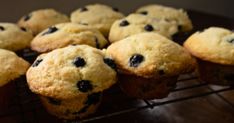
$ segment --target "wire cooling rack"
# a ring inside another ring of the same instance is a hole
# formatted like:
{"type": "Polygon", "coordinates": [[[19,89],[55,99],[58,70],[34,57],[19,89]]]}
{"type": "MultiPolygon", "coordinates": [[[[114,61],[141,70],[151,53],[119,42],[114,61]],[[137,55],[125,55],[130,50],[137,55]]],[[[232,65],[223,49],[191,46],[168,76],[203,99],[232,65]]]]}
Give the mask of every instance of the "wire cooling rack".
{"type": "MultiPolygon", "coordinates": [[[[68,121],[60,120],[48,114],[43,107],[40,102],[39,98],[29,90],[26,81],[25,76],[23,76],[13,82],[15,87],[14,92],[14,96],[12,97],[7,111],[0,111],[0,123],[63,123],[72,123],[95,122],[103,122],[105,121],[115,123],[115,121],[110,119],[120,116],[123,117],[128,117],[128,114],[144,110],[149,110],[166,105],[171,104],[184,102],[189,100],[198,99],[202,97],[206,97],[211,95],[215,95],[221,98],[225,102],[234,108],[233,104],[223,97],[221,93],[230,91],[234,89],[233,87],[226,86],[224,87],[215,86],[211,86],[199,80],[195,74],[187,74],[185,75],[181,75],[178,80],[177,87],[173,90],[167,98],[155,100],[142,100],[131,98],[125,95],[116,85],[104,93],[104,98],[102,103],[100,107],[97,112],[90,116],[84,119],[80,120],[68,121]]],[[[214,15],[212,15],[194,11],[189,11],[189,14],[192,19],[194,24],[195,30],[200,30],[207,27],[212,26],[220,26],[232,29],[234,28],[234,20],[214,15]]],[[[18,54],[23,57],[28,61],[33,62],[37,54],[29,50],[24,50],[18,54]]],[[[178,40],[184,41],[187,37],[182,37],[180,36],[178,40]]]]}
{"type": "MultiPolygon", "coordinates": [[[[41,104],[39,98],[29,90],[26,82],[25,75],[14,81],[15,93],[8,110],[4,112],[0,112],[0,121],[4,122],[15,123],[49,123],[53,122],[64,123],[62,122],[71,123],[96,122],[101,121],[104,119],[127,114],[143,110],[150,109],[161,106],[178,102],[181,102],[211,95],[217,95],[223,99],[227,104],[233,105],[220,95],[221,92],[229,91],[234,89],[234,88],[229,86],[214,88],[206,83],[199,80],[195,74],[187,74],[185,75],[181,75],[178,80],[177,87],[173,90],[172,90],[170,94],[168,98],[161,99],[155,100],[142,100],[131,98],[127,96],[121,91],[117,85],[116,85],[104,93],[104,97],[103,102],[98,111],[92,115],[84,119],[80,120],[68,121],[60,120],[54,117],[47,113],[41,104]],[[201,88],[205,88],[209,91],[201,91],[183,95],[175,96],[170,96],[176,93],[188,93],[185,91],[189,91],[199,89],[201,88]]],[[[26,50],[23,55],[32,58],[31,55],[36,55],[28,52],[30,51],[26,50]]]]}

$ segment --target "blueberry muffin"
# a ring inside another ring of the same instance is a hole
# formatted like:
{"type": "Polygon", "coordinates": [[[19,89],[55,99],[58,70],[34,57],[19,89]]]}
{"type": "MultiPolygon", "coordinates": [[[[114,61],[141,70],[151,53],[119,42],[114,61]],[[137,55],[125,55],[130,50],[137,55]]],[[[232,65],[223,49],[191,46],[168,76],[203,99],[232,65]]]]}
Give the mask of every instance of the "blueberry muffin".
{"type": "Polygon", "coordinates": [[[195,64],[195,61],[185,49],[179,45],[164,37],[156,33],[141,33],[129,37],[117,42],[112,44],[107,48],[106,52],[109,56],[111,58],[115,60],[118,70],[120,74],[119,79],[119,83],[124,92],[133,97],[144,99],[148,99],[161,98],[166,97],[171,89],[175,86],[177,79],[180,74],[191,72],[194,68],[195,64]]]}
{"type": "Polygon", "coordinates": [[[13,93],[12,89],[14,88],[14,84],[11,82],[14,80],[25,74],[29,66],[29,63],[24,60],[16,55],[14,52],[2,49],[0,49],[0,64],[1,62],[0,69],[0,110],[2,111],[6,110],[9,104],[10,98],[11,98],[13,93]]]}
{"type": "Polygon", "coordinates": [[[86,116],[95,112],[99,106],[99,105],[101,102],[102,93],[100,92],[96,93],[93,93],[86,95],[79,96],[79,98],[75,98],[63,100],[56,99],[48,97],[40,96],[42,102],[45,107],[49,113],[62,119],[80,119],[86,116]]]}
{"type": "Polygon", "coordinates": [[[21,27],[25,27],[24,28],[32,31],[35,36],[43,30],[51,26],[56,24],[65,22],[69,22],[69,18],[65,15],[53,9],[40,9],[38,10],[32,11],[32,12],[24,16],[18,21],[18,25],[21,27]]]}
{"type": "Polygon", "coordinates": [[[147,5],[139,8],[136,12],[143,15],[153,17],[160,19],[165,19],[169,21],[173,21],[177,23],[179,32],[180,31],[185,32],[192,30],[193,26],[192,27],[192,23],[186,12],[182,9],[178,9],[170,7],[154,4],[150,4],[152,5],[147,5]]]}
{"type": "Polygon", "coordinates": [[[31,43],[31,48],[36,51],[39,52],[47,52],[55,49],[64,47],[69,45],[84,44],[92,46],[92,47],[101,48],[105,47],[108,43],[108,42],[101,33],[97,29],[84,25],[73,23],[61,23],[48,28],[43,31],[35,37],[31,43]]]}
{"type": "Polygon", "coordinates": [[[116,73],[114,69],[114,61],[109,58],[106,58],[104,53],[99,50],[86,45],[80,45],[76,46],[70,46],[63,48],[54,50],[51,52],[38,56],[37,60],[34,62],[27,72],[27,80],[30,88],[33,92],[49,97],[60,99],[74,98],[80,95],[91,93],[99,92],[104,90],[108,88],[115,83],[116,79],[116,73]]]}
{"type": "MultiPolygon", "coordinates": [[[[76,117],[68,113],[66,117],[63,109],[69,109],[73,112],[78,112],[85,103],[83,99],[84,96],[88,98],[92,94],[100,93],[107,89],[115,83],[117,78],[115,68],[116,70],[115,62],[104,54],[101,50],[96,49],[86,45],[78,45],[76,46],[70,46],[63,48],[54,50],[46,54],[40,55],[27,72],[27,80],[29,87],[33,92],[42,96],[48,97],[61,100],[62,102],[64,101],[63,107],[57,109],[47,104],[43,101],[45,105],[48,109],[50,113],[61,118],[73,118],[76,117]],[[69,108],[70,103],[73,105],[69,108]],[[71,107],[75,108],[72,110],[71,107]],[[79,100],[82,102],[77,102],[79,100]]],[[[86,112],[89,114],[97,107],[95,106],[86,112]]],[[[83,117],[86,113],[81,111],[80,117],[83,117]]],[[[87,102],[88,106],[92,105],[87,102]]],[[[75,116],[78,117],[79,113],[75,116]]]]}
{"type": "Polygon", "coordinates": [[[184,47],[193,55],[197,58],[199,75],[200,75],[200,79],[206,82],[214,84],[225,85],[233,85],[234,83],[234,33],[230,30],[219,27],[211,27],[203,31],[199,31],[195,33],[188,38],[184,44],[184,47]]]}
{"type": "Polygon", "coordinates": [[[16,55],[15,53],[7,50],[1,49],[0,50],[0,59],[1,63],[0,68],[0,76],[1,74],[0,81],[0,85],[1,87],[8,83],[10,81],[20,76],[25,74],[26,71],[29,66],[29,63],[24,60],[16,55]]]}
{"type": "Polygon", "coordinates": [[[120,19],[124,17],[124,15],[123,14],[119,12],[117,8],[113,8],[102,4],[94,4],[92,5],[88,5],[84,7],[78,9],[71,13],[71,21],[77,23],[83,24],[85,25],[89,25],[98,29],[103,35],[107,37],[109,33],[110,28],[114,21],[120,19]]]}
{"type": "Polygon", "coordinates": [[[33,36],[31,32],[26,29],[22,27],[17,26],[16,24],[10,23],[0,23],[0,47],[1,49],[5,49],[13,51],[16,51],[21,50],[25,48],[30,46],[30,43],[33,38],[33,36]]]}
{"type": "Polygon", "coordinates": [[[169,38],[171,38],[172,35],[176,34],[178,30],[177,27],[176,23],[168,22],[167,20],[163,19],[158,19],[153,17],[145,16],[141,14],[130,14],[130,15],[123,19],[115,21],[111,28],[109,36],[109,39],[111,43],[118,41],[132,35],[144,32],[155,32],[160,34],[169,38]]]}

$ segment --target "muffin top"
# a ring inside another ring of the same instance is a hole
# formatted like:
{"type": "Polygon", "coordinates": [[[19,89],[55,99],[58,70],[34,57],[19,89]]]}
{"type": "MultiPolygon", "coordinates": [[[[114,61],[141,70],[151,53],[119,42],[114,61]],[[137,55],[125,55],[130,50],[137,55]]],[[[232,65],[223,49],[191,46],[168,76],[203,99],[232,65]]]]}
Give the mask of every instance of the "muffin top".
{"type": "Polygon", "coordinates": [[[199,31],[195,33],[188,38],[184,44],[184,47],[188,49],[191,54],[203,60],[204,60],[216,63],[228,65],[234,65],[234,33],[231,31],[230,30],[219,27],[210,27],[210,28],[203,30],[205,31],[199,32],[199,31]]]}
{"type": "Polygon", "coordinates": [[[109,39],[112,43],[120,40],[132,35],[144,32],[155,32],[165,36],[169,38],[171,38],[172,35],[176,34],[178,30],[177,28],[177,24],[173,22],[168,22],[167,20],[163,19],[159,19],[152,17],[147,16],[140,14],[130,14],[130,15],[123,19],[115,21],[111,28],[109,36],[109,39]]]}
{"type": "Polygon", "coordinates": [[[29,63],[24,60],[16,55],[14,52],[2,49],[0,49],[0,64],[1,62],[0,69],[0,87],[3,86],[12,80],[13,80],[25,74],[29,66],[30,66],[29,63]]]}
{"type": "Polygon", "coordinates": [[[152,5],[147,5],[139,8],[136,12],[141,14],[149,16],[154,17],[161,19],[167,19],[169,21],[175,21],[177,23],[179,31],[189,31],[193,29],[192,23],[187,14],[183,9],[177,9],[170,7],[154,4],[150,4],[152,5]]]}
{"type": "Polygon", "coordinates": [[[71,13],[71,21],[77,23],[89,25],[98,29],[103,35],[107,37],[109,33],[111,26],[115,20],[120,19],[124,17],[124,15],[118,11],[118,9],[110,7],[106,5],[100,4],[91,4],[93,5],[88,5],[84,7],[78,9],[71,13]]]}
{"type": "Polygon", "coordinates": [[[0,48],[9,50],[14,51],[20,50],[30,46],[30,43],[33,38],[33,36],[31,32],[26,29],[22,27],[21,28],[15,24],[11,23],[0,23],[0,48]]]}
{"type": "Polygon", "coordinates": [[[101,33],[97,29],[84,25],[73,23],[61,23],[48,28],[43,31],[35,37],[31,43],[31,48],[36,51],[39,52],[47,52],[55,49],[64,47],[71,44],[84,44],[92,46],[92,47],[101,48],[105,47],[108,43],[108,42],[101,33]]]}
{"type": "Polygon", "coordinates": [[[115,65],[113,60],[109,58],[105,57],[105,55],[102,51],[92,47],[85,45],[80,45],[78,46],[70,46],[63,48],[54,50],[46,54],[40,55],[27,72],[27,81],[31,90],[36,93],[41,95],[59,99],[65,99],[78,97],[79,95],[100,92],[108,88],[116,82],[116,78],[115,65]]]}
{"type": "Polygon", "coordinates": [[[127,38],[117,42],[110,45],[106,51],[109,56],[114,59],[120,72],[124,74],[130,74],[148,78],[156,77],[155,78],[161,77],[174,76],[184,73],[192,71],[195,65],[195,61],[185,49],[179,45],[168,39],[156,33],[140,33],[127,38]]]}
{"type": "Polygon", "coordinates": [[[35,36],[43,30],[51,26],[56,24],[65,22],[69,22],[69,18],[65,15],[53,9],[41,9],[33,11],[27,15],[24,16],[18,21],[18,25],[25,28],[30,30],[32,31],[35,36]]]}

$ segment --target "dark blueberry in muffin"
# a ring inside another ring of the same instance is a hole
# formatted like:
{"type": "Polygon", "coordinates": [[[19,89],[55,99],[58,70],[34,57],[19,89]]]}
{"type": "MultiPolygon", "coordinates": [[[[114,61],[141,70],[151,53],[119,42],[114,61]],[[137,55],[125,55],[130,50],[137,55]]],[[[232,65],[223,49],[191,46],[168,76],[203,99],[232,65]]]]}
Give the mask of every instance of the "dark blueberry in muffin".
{"type": "Polygon", "coordinates": [[[130,67],[138,67],[140,63],[142,63],[144,60],[144,56],[143,56],[140,54],[134,54],[129,60],[130,67]]]}
{"type": "Polygon", "coordinates": [[[32,67],[36,67],[37,66],[43,61],[43,59],[39,59],[35,61],[32,65],[32,67]]]}
{"type": "Polygon", "coordinates": [[[158,71],[159,75],[164,75],[165,74],[164,70],[160,70],[158,71]]]}
{"type": "Polygon", "coordinates": [[[102,59],[104,60],[104,64],[105,63],[113,69],[116,70],[116,65],[113,59],[107,58],[102,59]]]}
{"type": "Polygon", "coordinates": [[[149,13],[146,11],[141,11],[143,12],[138,12],[143,15],[147,15],[149,13]]]}
{"type": "Polygon", "coordinates": [[[126,20],[123,20],[119,25],[123,27],[124,26],[128,26],[129,24],[130,23],[126,20]]]}
{"type": "Polygon", "coordinates": [[[113,11],[119,12],[119,9],[115,7],[111,8],[113,9],[113,11]]]}
{"type": "Polygon", "coordinates": [[[4,31],[6,29],[2,26],[0,26],[0,31],[4,31]]]}
{"type": "Polygon", "coordinates": [[[76,57],[74,61],[73,60],[73,64],[77,67],[81,67],[85,66],[86,63],[84,59],[80,57],[76,57]]]}
{"type": "Polygon", "coordinates": [[[49,104],[50,103],[54,105],[61,105],[61,100],[56,99],[48,97],[49,104]]]}
{"type": "Polygon", "coordinates": [[[79,91],[83,92],[87,92],[93,89],[93,87],[90,81],[88,80],[82,80],[77,83],[77,87],[79,90],[79,91]]]}
{"type": "MultiPolygon", "coordinates": [[[[167,18],[165,18],[165,21],[170,22],[171,20],[167,18]]],[[[177,26],[177,28],[178,28],[178,27],[177,26]]]]}
{"type": "Polygon", "coordinates": [[[26,32],[27,31],[26,28],[22,27],[20,27],[21,30],[26,32]]]}
{"type": "Polygon", "coordinates": [[[81,7],[83,8],[80,8],[80,12],[84,12],[89,10],[85,7],[81,7]]]}
{"type": "Polygon", "coordinates": [[[85,103],[86,105],[90,105],[94,104],[94,105],[98,103],[100,101],[101,93],[99,92],[95,93],[93,93],[89,95],[88,94],[88,98],[86,102],[85,103]]]}
{"type": "Polygon", "coordinates": [[[49,27],[47,31],[42,34],[43,35],[45,35],[53,33],[57,31],[59,29],[55,27],[49,27]]]}
{"type": "Polygon", "coordinates": [[[178,31],[182,31],[182,25],[178,25],[177,29],[178,27],[178,31]]]}
{"type": "Polygon", "coordinates": [[[149,24],[148,24],[143,28],[147,31],[150,32],[154,30],[153,26],[149,24]]]}
{"type": "Polygon", "coordinates": [[[33,15],[29,14],[24,16],[24,21],[28,21],[31,17],[33,15]]]}
{"type": "Polygon", "coordinates": [[[87,27],[88,23],[79,22],[79,24],[84,25],[86,25],[87,27]]]}
{"type": "Polygon", "coordinates": [[[99,93],[95,93],[88,95],[86,102],[84,103],[85,105],[81,110],[77,112],[74,112],[71,114],[76,115],[81,114],[87,112],[88,108],[92,105],[94,105],[98,103],[100,101],[101,93],[97,92],[99,93]]]}
{"type": "Polygon", "coordinates": [[[71,114],[76,115],[77,115],[87,112],[87,111],[89,107],[89,105],[85,105],[81,110],[77,112],[74,112],[71,114]]]}
{"type": "Polygon", "coordinates": [[[234,37],[233,39],[229,39],[228,41],[229,43],[233,43],[234,45],[234,37]]]}
{"type": "Polygon", "coordinates": [[[98,48],[99,50],[100,46],[100,45],[97,37],[95,37],[96,48],[98,48]]]}

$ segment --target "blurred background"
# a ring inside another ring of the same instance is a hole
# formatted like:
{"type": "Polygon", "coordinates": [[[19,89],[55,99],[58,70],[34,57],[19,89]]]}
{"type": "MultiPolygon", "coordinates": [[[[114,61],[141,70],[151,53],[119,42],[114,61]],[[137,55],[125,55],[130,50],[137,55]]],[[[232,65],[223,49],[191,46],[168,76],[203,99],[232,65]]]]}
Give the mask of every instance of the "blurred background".
{"type": "Polygon", "coordinates": [[[72,11],[78,8],[87,4],[96,3],[102,3],[116,7],[126,14],[132,12],[137,8],[143,5],[147,4],[156,3],[164,5],[173,6],[173,7],[189,9],[201,11],[208,13],[211,13],[228,17],[233,18],[234,18],[234,14],[232,12],[234,9],[233,5],[234,1],[232,0],[0,0],[0,22],[15,22],[22,16],[28,13],[33,10],[43,8],[54,8],[60,11],[69,15],[71,11],[72,11]]]}

